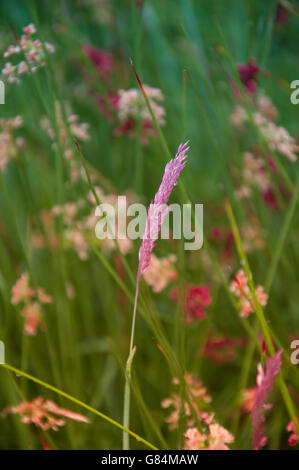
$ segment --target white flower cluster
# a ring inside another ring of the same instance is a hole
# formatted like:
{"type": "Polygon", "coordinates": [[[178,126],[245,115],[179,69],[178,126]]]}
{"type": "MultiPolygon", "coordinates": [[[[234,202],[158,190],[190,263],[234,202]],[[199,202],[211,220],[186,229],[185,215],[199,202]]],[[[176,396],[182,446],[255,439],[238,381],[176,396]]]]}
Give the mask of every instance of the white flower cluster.
{"type": "MultiPolygon", "coordinates": [[[[151,123],[152,119],[144,101],[141,91],[137,89],[131,89],[127,90],[121,89],[118,92],[119,101],[118,102],[118,116],[121,122],[131,118],[139,118],[143,121],[147,121],[151,123]]],[[[160,126],[164,124],[165,109],[156,102],[164,101],[164,96],[160,89],[154,88],[144,85],[144,89],[149,99],[154,114],[160,126]]]]}
{"type": "Polygon", "coordinates": [[[12,82],[20,83],[20,75],[29,71],[29,66],[32,73],[45,65],[45,58],[44,47],[50,53],[54,53],[55,49],[53,45],[47,42],[42,43],[39,39],[34,39],[33,36],[36,32],[36,27],[32,24],[30,24],[22,29],[25,34],[23,34],[17,45],[10,45],[4,53],[3,56],[7,58],[13,55],[25,55],[26,60],[22,60],[14,64],[10,62],[6,62],[5,66],[2,70],[2,74],[8,77],[7,79],[9,83],[14,83],[12,82]]]}

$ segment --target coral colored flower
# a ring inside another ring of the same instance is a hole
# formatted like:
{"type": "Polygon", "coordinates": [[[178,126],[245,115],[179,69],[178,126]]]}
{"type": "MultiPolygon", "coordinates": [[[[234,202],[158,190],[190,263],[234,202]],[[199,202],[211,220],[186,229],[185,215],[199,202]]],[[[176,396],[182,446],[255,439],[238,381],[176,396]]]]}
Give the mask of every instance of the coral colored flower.
{"type": "Polygon", "coordinates": [[[36,335],[38,329],[45,330],[45,326],[42,317],[42,313],[40,305],[38,302],[31,302],[24,307],[21,312],[21,315],[25,318],[25,322],[24,331],[26,335],[32,336],[36,335]]]}
{"type": "Polygon", "coordinates": [[[258,73],[260,69],[257,64],[255,59],[251,58],[247,64],[239,64],[237,67],[239,74],[240,79],[244,86],[247,92],[252,93],[256,92],[256,76],[258,73]]]}
{"type": "MultiPolygon", "coordinates": [[[[204,411],[205,407],[211,402],[211,397],[208,395],[205,387],[203,387],[202,382],[190,374],[185,374],[185,388],[183,397],[176,393],[172,393],[171,397],[167,398],[162,401],[162,408],[172,408],[171,414],[165,420],[171,430],[177,429],[181,418],[185,419],[187,428],[185,435],[185,450],[228,450],[227,444],[234,440],[232,435],[224,428],[217,423],[214,418],[214,414],[204,411]],[[201,432],[195,427],[196,422],[200,423],[201,432]]],[[[174,385],[180,385],[180,381],[176,378],[172,380],[174,385]]]]}
{"type": "Polygon", "coordinates": [[[244,413],[251,413],[253,408],[254,400],[256,389],[256,387],[252,387],[242,391],[242,409],[244,413]]]}
{"type": "Polygon", "coordinates": [[[34,296],[34,290],[30,287],[28,275],[27,273],[22,273],[20,277],[16,282],[12,289],[12,296],[11,301],[13,305],[15,305],[21,302],[27,301],[31,300],[29,299],[34,296]]]}
{"type": "Polygon", "coordinates": [[[177,272],[174,266],[177,259],[175,255],[170,255],[166,257],[159,259],[152,253],[149,267],[144,274],[144,279],[146,283],[152,286],[154,292],[158,293],[162,291],[166,287],[168,283],[176,279],[177,277],[177,272]]]}
{"type": "Polygon", "coordinates": [[[185,434],[185,439],[184,450],[230,450],[227,444],[233,443],[234,439],[233,435],[226,429],[215,422],[210,423],[206,431],[207,432],[201,432],[196,428],[188,428],[185,434]]]}
{"type": "MultiPolygon", "coordinates": [[[[201,381],[196,379],[192,374],[186,374],[184,378],[186,387],[186,392],[188,395],[189,401],[183,399],[176,393],[172,393],[170,397],[163,400],[161,404],[163,408],[171,408],[171,413],[165,420],[171,430],[177,429],[182,411],[187,420],[188,427],[194,426],[195,422],[194,411],[198,420],[205,420],[207,416],[206,412],[201,411],[207,404],[211,402],[211,398],[208,394],[206,389],[203,385],[201,381]],[[192,410],[190,407],[190,402],[192,406],[192,410]]],[[[174,378],[172,383],[176,386],[180,384],[179,379],[174,378]]]]}
{"type": "Polygon", "coordinates": [[[258,367],[257,384],[251,416],[252,421],[253,439],[253,448],[257,450],[264,446],[267,441],[267,436],[263,436],[263,425],[265,420],[264,411],[266,402],[272,390],[276,378],[279,373],[282,363],[281,358],[282,352],[281,350],[267,360],[264,373],[260,365],[258,367]]]}
{"type": "Polygon", "coordinates": [[[37,294],[38,300],[42,303],[48,304],[52,302],[52,297],[46,293],[44,289],[42,287],[38,287],[37,290],[37,294]]]}
{"type": "MultiPolygon", "coordinates": [[[[293,433],[289,436],[288,440],[288,444],[291,446],[295,446],[299,441],[298,435],[297,435],[295,426],[294,422],[290,421],[287,426],[286,429],[287,431],[293,433]]],[[[298,423],[299,425],[299,418],[297,418],[298,423]]]]}
{"type": "Polygon", "coordinates": [[[26,304],[21,310],[21,314],[25,319],[24,333],[31,336],[36,335],[38,329],[44,330],[45,326],[43,321],[42,304],[48,304],[52,302],[52,297],[46,293],[42,287],[37,287],[36,290],[31,287],[29,280],[28,273],[23,273],[12,288],[12,296],[11,301],[14,306],[20,303],[26,304]]]}
{"type": "MultiPolygon", "coordinates": [[[[234,280],[230,283],[230,290],[239,300],[240,316],[246,317],[254,311],[254,302],[248,285],[248,281],[245,273],[241,268],[236,275],[234,280]]],[[[267,305],[268,295],[264,291],[264,287],[260,285],[256,287],[256,293],[257,299],[260,305],[263,306],[267,305]]]]}
{"type": "Polygon", "coordinates": [[[50,400],[45,400],[43,397],[39,396],[31,402],[25,401],[16,406],[14,406],[7,408],[2,412],[2,416],[6,416],[9,414],[19,414],[23,423],[27,424],[31,423],[45,431],[51,430],[57,431],[61,427],[65,425],[65,417],[75,421],[88,423],[90,421],[85,416],[60,407],[54,402],[50,400]]]}
{"type": "MultiPolygon", "coordinates": [[[[204,285],[198,286],[190,285],[186,287],[185,300],[185,307],[186,321],[189,322],[198,320],[202,320],[206,318],[205,308],[211,304],[210,290],[209,286],[204,285]]],[[[171,293],[172,300],[178,300],[178,289],[174,288],[171,293]]]]}

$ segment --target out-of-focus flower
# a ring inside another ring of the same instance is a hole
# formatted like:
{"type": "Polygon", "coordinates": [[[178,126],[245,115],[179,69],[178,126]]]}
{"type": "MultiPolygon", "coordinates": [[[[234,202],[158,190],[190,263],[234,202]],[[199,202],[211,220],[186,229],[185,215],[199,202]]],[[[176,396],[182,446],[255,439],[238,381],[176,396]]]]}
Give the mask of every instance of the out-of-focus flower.
{"type": "Polygon", "coordinates": [[[256,392],[256,387],[252,387],[242,391],[242,409],[244,413],[251,413],[251,412],[253,408],[255,392],[256,392]]]}
{"type": "Polygon", "coordinates": [[[88,123],[79,121],[79,116],[73,113],[67,104],[64,107],[64,113],[60,103],[56,102],[55,105],[57,132],[53,129],[51,121],[46,117],[41,118],[41,127],[46,130],[53,143],[51,148],[56,149],[58,147],[62,150],[66,163],[69,172],[69,176],[67,186],[74,186],[79,182],[86,179],[85,173],[82,169],[80,159],[74,157],[74,144],[73,139],[80,141],[87,141],[89,138],[89,127],[88,123]]]}
{"type": "MultiPolygon", "coordinates": [[[[287,426],[286,429],[288,432],[291,432],[291,434],[288,439],[288,444],[291,446],[295,446],[299,441],[298,434],[297,436],[295,425],[293,421],[290,421],[287,426]]],[[[299,425],[299,418],[297,418],[298,423],[299,425]]]]}
{"type": "Polygon", "coordinates": [[[28,275],[28,273],[23,273],[12,288],[12,296],[11,301],[14,306],[20,303],[26,304],[21,310],[21,314],[25,319],[24,333],[31,336],[36,335],[38,328],[44,331],[45,327],[43,320],[42,304],[48,304],[52,302],[52,297],[46,293],[42,287],[37,287],[36,290],[31,287],[28,275]]]}
{"type": "MultiPolygon", "coordinates": [[[[71,136],[75,137],[80,140],[85,141],[89,139],[88,128],[89,127],[87,123],[78,123],[79,118],[78,115],[70,113],[69,109],[66,117],[67,121],[67,125],[65,122],[61,108],[60,104],[56,101],[56,118],[59,137],[62,144],[66,147],[66,140],[69,146],[71,143],[73,148],[73,143],[68,142],[68,126],[71,136]]],[[[41,122],[42,127],[47,131],[52,140],[55,140],[56,136],[54,131],[48,118],[43,118],[41,122]]],[[[67,153],[66,158],[70,159],[71,157],[69,148],[66,148],[67,153]]]]}
{"type": "Polygon", "coordinates": [[[188,428],[185,434],[185,439],[184,450],[230,450],[227,444],[233,443],[234,439],[233,435],[226,429],[215,422],[213,422],[207,426],[206,432],[200,432],[196,427],[188,428]]]}
{"type": "MultiPolygon", "coordinates": [[[[230,283],[230,290],[239,300],[240,317],[247,317],[250,313],[254,311],[254,303],[248,284],[248,280],[244,271],[241,268],[237,273],[234,280],[230,283]]],[[[260,305],[263,306],[267,305],[268,295],[264,291],[263,286],[259,285],[256,288],[256,293],[257,299],[260,305]]]]}
{"type": "Polygon", "coordinates": [[[30,24],[22,29],[24,33],[18,41],[18,46],[10,45],[3,55],[6,58],[12,55],[22,56],[22,60],[21,60],[13,65],[11,62],[7,62],[2,70],[2,74],[8,76],[8,82],[13,83],[13,82],[20,83],[20,75],[29,71],[29,66],[32,73],[35,72],[40,68],[46,66],[44,49],[46,49],[48,53],[55,53],[55,47],[51,44],[47,42],[42,43],[40,40],[33,37],[36,32],[36,27],[32,24],[30,24]],[[26,61],[23,60],[23,54],[26,56],[26,61]]]}
{"type": "Polygon", "coordinates": [[[233,112],[230,116],[230,120],[235,126],[239,128],[243,127],[244,123],[247,119],[248,118],[247,113],[243,106],[241,105],[236,105],[233,112]]]}
{"type": "MultiPolygon", "coordinates": [[[[139,138],[141,133],[141,139],[143,144],[147,144],[148,136],[156,134],[151,115],[145,103],[142,93],[139,89],[132,89],[126,90],[120,89],[118,92],[118,100],[116,105],[118,118],[121,123],[119,127],[115,129],[115,135],[123,134],[132,137],[139,138]]],[[[165,99],[160,89],[154,88],[144,85],[144,89],[148,97],[154,114],[158,122],[162,127],[165,123],[164,117],[165,115],[165,109],[159,104],[165,99]]]]}
{"type": "Polygon", "coordinates": [[[267,442],[267,436],[263,436],[263,425],[265,420],[264,413],[264,407],[273,387],[276,378],[279,373],[282,362],[281,361],[282,351],[280,350],[272,357],[268,358],[265,368],[265,373],[259,364],[257,379],[257,385],[254,397],[254,401],[251,416],[252,420],[253,440],[253,448],[257,450],[264,446],[267,442]]]}
{"type": "Polygon", "coordinates": [[[67,297],[71,300],[75,298],[76,294],[75,289],[72,283],[68,281],[66,284],[66,289],[67,297]]]}
{"type": "Polygon", "coordinates": [[[175,264],[177,259],[175,255],[170,255],[166,257],[159,259],[152,253],[149,267],[144,274],[144,278],[147,284],[152,285],[153,291],[157,293],[162,291],[166,287],[168,283],[176,279],[177,277],[177,272],[175,268],[175,264]]]}
{"type": "MultiPolygon", "coordinates": [[[[196,379],[192,374],[185,374],[186,393],[188,394],[189,401],[181,398],[179,394],[173,392],[170,397],[163,400],[161,404],[163,408],[171,408],[171,413],[165,420],[171,430],[177,429],[181,412],[183,412],[187,420],[187,426],[191,427],[195,425],[195,417],[193,412],[195,412],[197,419],[201,420],[206,417],[206,413],[201,410],[204,409],[205,405],[211,402],[211,398],[208,394],[206,389],[200,380],[196,379]],[[190,406],[191,403],[192,409],[190,406]]],[[[175,378],[172,383],[176,386],[180,384],[179,380],[175,378]]]]}
{"type": "MultiPolygon", "coordinates": [[[[243,155],[243,167],[241,177],[241,186],[235,190],[236,199],[248,199],[252,194],[252,190],[255,188],[259,190],[266,204],[274,209],[278,209],[277,201],[274,194],[269,176],[266,170],[266,165],[256,150],[255,154],[250,152],[245,152],[243,155]]],[[[277,171],[272,159],[268,158],[269,170],[274,173],[277,171]]]]}
{"type": "Polygon", "coordinates": [[[50,400],[45,400],[43,397],[39,396],[31,402],[25,401],[18,405],[7,408],[2,412],[2,416],[5,417],[9,414],[19,414],[23,423],[28,424],[32,423],[38,428],[40,428],[45,431],[51,430],[57,431],[60,427],[64,426],[66,422],[64,418],[67,418],[79,422],[89,423],[89,419],[82,415],[60,407],[54,402],[50,400]]]}
{"type": "Polygon", "coordinates": [[[280,153],[293,162],[297,160],[297,156],[296,154],[299,150],[299,146],[297,145],[296,140],[292,137],[290,135],[286,129],[273,123],[273,122],[262,119],[260,119],[259,123],[259,127],[266,140],[267,140],[271,149],[280,153]]]}
{"type": "Polygon", "coordinates": [[[21,127],[23,123],[22,116],[16,116],[15,118],[5,119],[0,119],[0,171],[4,172],[9,161],[17,158],[24,146],[24,141],[21,137],[15,139],[14,134],[15,129],[21,127]]]}
{"type": "Polygon", "coordinates": [[[261,191],[265,191],[269,188],[270,184],[267,173],[265,169],[263,160],[249,152],[245,152],[243,156],[243,169],[242,176],[245,186],[252,187],[258,187],[261,191]]]}
{"type": "MultiPolygon", "coordinates": [[[[205,310],[211,303],[210,291],[210,287],[206,285],[197,286],[193,285],[188,285],[183,295],[185,313],[187,322],[190,322],[198,320],[202,320],[206,318],[206,314],[205,310]]],[[[174,288],[171,292],[171,296],[173,300],[178,300],[178,289],[174,288]]]]}
{"type": "Polygon", "coordinates": [[[260,69],[256,62],[255,58],[250,58],[249,62],[246,64],[239,64],[237,67],[239,74],[240,79],[244,86],[246,91],[250,93],[254,93],[256,90],[256,76],[258,73],[260,69]]]}
{"type": "Polygon", "coordinates": [[[233,360],[236,356],[236,349],[242,346],[244,346],[245,342],[242,338],[230,338],[224,335],[220,334],[213,334],[206,340],[203,352],[203,356],[210,358],[213,362],[218,363],[224,363],[233,360]]]}
{"type": "MultiPolygon", "coordinates": [[[[296,161],[297,157],[296,153],[299,151],[299,147],[296,142],[296,141],[288,132],[285,128],[278,126],[273,122],[277,117],[277,112],[270,99],[263,94],[259,94],[256,100],[253,100],[253,106],[255,109],[253,112],[253,119],[256,125],[272,150],[277,152],[283,155],[291,161],[296,161]]],[[[232,123],[241,129],[249,118],[246,110],[240,105],[235,107],[233,114],[230,117],[232,123]]]]}
{"type": "Polygon", "coordinates": [[[268,205],[274,209],[277,210],[278,208],[277,200],[275,196],[274,192],[272,188],[270,188],[265,192],[263,194],[263,198],[267,205],[268,205]]]}
{"type": "Polygon", "coordinates": [[[25,319],[24,333],[29,336],[35,336],[37,333],[38,328],[43,331],[45,330],[45,325],[44,325],[42,312],[40,304],[36,301],[34,301],[29,303],[21,310],[21,314],[25,319]]]}
{"type": "Polygon", "coordinates": [[[257,109],[260,114],[270,121],[272,121],[276,120],[278,116],[278,112],[272,102],[265,94],[261,92],[261,93],[258,94],[257,99],[257,109]]]}
{"type": "Polygon", "coordinates": [[[114,60],[112,55],[109,51],[97,49],[97,48],[87,45],[88,46],[83,46],[83,50],[92,62],[97,70],[99,75],[101,79],[105,80],[109,79],[110,74],[114,66],[114,60]]]}
{"type": "Polygon", "coordinates": [[[29,282],[28,274],[26,273],[22,273],[22,274],[15,284],[12,289],[12,296],[11,301],[13,305],[15,305],[21,302],[26,302],[30,300],[34,295],[34,290],[30,287],[29,282]]]}
{"type": "Polygon", "coordinates": [[[288,22],[288,10],[280,3],[278,3],[276,11],[275,23],[276,25],[280,24],[284,24],[288,22]]]}
{"type": "MultiPolygon", "coordinates": [[[[184,398],[176,393],[172,393],[171,397],[162,400],[162,408],[172,408],[171,414],[165,420],[168,425],[170,430],[174,430],[178,428],[180,417],[186,420],[187,429],[185,435],[185,450],[205,450],[209,449],[218,450],[224,450],[228,449],[227,444],[233,441],[233,436],[224,428],[215,421],[213,413],[208,413],[204,410],[211,401],[211,397],[208,395],[205,387],[203,387],[202,382],[190,374],[185,374],[185,387],[184,398]],[[195,427],[198,423],[200,426],[200,431],[195,427]]],[[[181,385],[179,379],[174,379],[173,383],[177,386],[181,385]]]]}
{"type": "Polygon", "coordinates": [[[253,216],[251,222],[242,227],[240,231],[243,241],[243,245],[245,252],[250,253],[254,251],[260,250],[264,248],[265,244],[264,237],[265,239],[265,235],[259,224],[258,220],[253,216]]]}

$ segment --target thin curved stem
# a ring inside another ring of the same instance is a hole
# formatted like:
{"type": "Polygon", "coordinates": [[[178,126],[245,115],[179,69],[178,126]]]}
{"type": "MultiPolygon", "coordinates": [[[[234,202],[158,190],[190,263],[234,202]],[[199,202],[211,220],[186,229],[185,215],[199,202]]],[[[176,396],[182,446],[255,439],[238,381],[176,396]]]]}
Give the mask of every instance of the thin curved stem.
{"type": "MultiPolygon", "coordinates": [[[[131,366],[135,351],[134,344],[134,340],[136,317],[137,306],[139,287],[139,281],[141,277],[137,276],[137,280],[135,293],[135,297],[133,311],[132,321],[130,342],[129,353],[126,365],[125,376],[124,406],[123,420],[123,424],[124,428],[128,428],[130,421],[130,397],[131,393],[130,389],[131,373],[131,366]]],[[[123,450],[129,450],[129,436],[127,432],[123,430],[123,450]]]]}
{"type": "Polygon", "coordinates": [[[134,437],[137,441],[141,442],[150,448],[154,450],[158,450],[155,446],[134,432],[128,429],[124,428],[124,426],[118,422],[78,399],[63,391],[27,373],[8,364],[5,363],[0,365],[2,367],[26,378],[29,380],[34,382],[52,391],[84,408],[94,414],[98,416],[124,431],[134,437]]]}

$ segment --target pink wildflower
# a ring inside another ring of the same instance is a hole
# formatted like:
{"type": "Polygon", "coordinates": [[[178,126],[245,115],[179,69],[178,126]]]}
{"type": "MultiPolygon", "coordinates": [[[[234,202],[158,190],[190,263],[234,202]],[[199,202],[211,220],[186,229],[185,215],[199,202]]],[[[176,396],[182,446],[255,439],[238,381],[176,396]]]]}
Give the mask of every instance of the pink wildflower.
{"type": "Polygon", "coordinates": [[[66,425],[65,424],[65,417],[75,421],[88,423],[90,421],[85,416],[60,407],[57,404],[50,400],[45,400],[40,395],[31,402],[26,401],[18,405],[7,408],[2,412],[2,416],[7,416],[7,414],[19,414],[23,423],[27,424],[31,423],[45,431],[51,430],[58,431],[59,427],[66,425]]]}
{"type": "Polygon", "coordinates": [[[21,315],[25,318],[25,323],[24,330],[25,334],[31,336],[36,335],[38,328],[44,331],[45,327],[43,320],[42,309],[42,304],[48,304],[52,302],[52,297],[46,293],[42,287],[37,287],[35,291],[30,285],[29,278],[27,273],[23,273],[12,289],[12,297],[11,301],[14,306],[20,303],[24,303],[25,305],[21,311],[21,315]]]}
{"type": "Polygon", "coordinates": [[[22,273],[22,274],[15,284],[12,289],[12,297],[11,301],[13,305],[15,305],[21,302],[28,301],[33,295],[34,297],[34,290],[30,287],[29,282],[28,274],[26,273],[22,273]]]}
{"type": "Polygon", "coordinates": [[[29,25],[23,28],[23,30],[27,35],[34,34],[36,31],[35,25],[31,23],[29,25]]]}
{"type": "MultiPolygon", "coordinates": [[[[295,446],[299,441],[298,435],[297,435],[295,426],[294,422],[290,421],[287,426],[286,429],[287,431],[293,433],[289,436],[288,440],[288,444],[291,446],[295,446]]],[[[297,418],[298,423],[299,425],[299,418],[297,418]]]]}
{"type": "MultiPolygon", "coordinates": [[[[206,413],[202,411],[203,407],[207,404],[211,402],[211,398],[207,392],[207,390],[203,385],[201,381],[196,379],[192,374],[185,374],[186,394],[187,392],[189,398],[189,402],[182,399],[178,393],[172,393],[170,397],[164,399],[161,404],[163,408],[171,408],[171,413],[165,420],[171,430],[177,429],[180,415],[182,410],[187,420],[187,426],[192,427],[195,423],[195,419],[189,404],[190,402],[198,420],[202,420],[206,419],[206,413]]],[[[174,378],[172,383],[175,385],[179,385],[180,383],[178,379],[174,378]]]]}
{"type": "MultiPolygon", "coordinates": [[[[254,311],[254,303],[248,284],[248,280],[244,271],[241,268],[236,275],[234,280],[230,283],[230,290],[239,300],[240,316],[246,317],[254,311]]],[[[260,305],[263,306],[267,305],[268,295],[264,291],[264,287],[260,285],[256,287],[256,293],[257,299],[260,305]]]]}
{"type": "Polygon", "coordinates": [[[38,287],[37,290],[37,294],[38,300],[42,303],[48,304],[52,302],[52,297],[46,293],[44,289],[42,287],[38,287]]]}
{"type": "Polygon", "coordinates": [[[253,448],[257,450],[264,446],[267,441],[267,437],[262,435],[263,433],[263,424],[265,420],[264,415],[264,410],[265,404],[272,390],[276,378],[279,373],[282,362],[281,359],[282,352],[281,350],[267,360],[264,373],[260,365],[257,378],[257,386],[255,394],[251,417],[252,418],[253,440],[253,448]]]}
{"type": "Polygon", "coordinates": [[[174,265],[176,261],[176,256],[172,255],[159,259],[152,253],[149,267],[144,274],[144,278],[147,284],[151,285],[155,293],[160,292],[166,287],[168,283],[176,279],[177,277],[177,272],[175,269],[174,265]]]}
{"type": "Polygon", "coordinates": [[[207,426],[209,427],[205,433],[199,432],[197,428],[190,428],[186,430],[185,437],[185,441],[184,450],[229,450],[228,444],[232,443],[234,439],[233,435],[226,429],[215,422],[213,422],[207,426]]]}
{"type": "Polygon", "coordinates": [[[39,327],[41,330],[45,330],[44,322],[43,322],[42,318],[42,314],[40,306],[41,305],[37,302],[31,302],[24,307],[21,312],[22,316],[25,317],[25,325],[24,330],[25,334],[31,336],[35,336],[39,327]]]}

